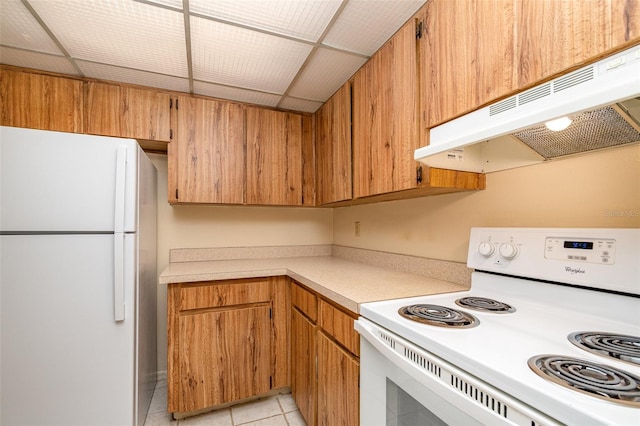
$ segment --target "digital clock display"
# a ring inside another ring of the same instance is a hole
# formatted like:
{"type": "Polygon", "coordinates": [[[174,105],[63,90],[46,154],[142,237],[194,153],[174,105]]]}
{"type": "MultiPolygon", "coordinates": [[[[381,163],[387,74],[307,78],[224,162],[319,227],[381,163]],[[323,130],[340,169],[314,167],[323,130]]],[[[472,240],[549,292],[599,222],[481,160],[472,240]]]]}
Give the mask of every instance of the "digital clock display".
{"type": "Polygon", "coordinates": [[[577,241],[564,241],[564,248],[579,249],[588,250],[592,250],[593,248],[593,242],[577,241]]]}

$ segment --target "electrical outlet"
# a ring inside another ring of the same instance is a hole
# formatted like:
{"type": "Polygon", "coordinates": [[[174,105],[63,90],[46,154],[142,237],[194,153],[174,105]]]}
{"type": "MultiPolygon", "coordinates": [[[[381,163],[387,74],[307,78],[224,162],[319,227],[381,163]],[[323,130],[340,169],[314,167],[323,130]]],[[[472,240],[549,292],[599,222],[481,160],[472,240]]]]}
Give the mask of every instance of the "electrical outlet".
{"type": "Polygon", "coordinates": [[[355,236],[358,237],[360,236],[360,223],[361,222],[357,221],[355,223],[355,236]]]}

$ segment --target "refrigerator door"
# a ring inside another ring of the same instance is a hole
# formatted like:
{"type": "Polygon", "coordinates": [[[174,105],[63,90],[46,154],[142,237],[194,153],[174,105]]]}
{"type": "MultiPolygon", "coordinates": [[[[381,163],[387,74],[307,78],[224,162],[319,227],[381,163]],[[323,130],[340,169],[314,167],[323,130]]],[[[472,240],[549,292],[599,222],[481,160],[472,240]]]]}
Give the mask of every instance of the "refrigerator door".
{"type": "Polygon", "coordinates": [[[8,127],[0,127],[0,233],[18,232],[81,232],[85,233],[114,232],[116,226],[121,225],[119,232],[136,232],[137,166],[138,146],[136,140],[8,127]]]}
{"type": "Polygon", "coordinates": [[[0,424],[124,425],[135,424],[135,287],[136,235],[125,235],[124,290],[125,321],[114,321],[114,235],[57,235],[0,235],[0,325],[1,347],[0,424]]]}

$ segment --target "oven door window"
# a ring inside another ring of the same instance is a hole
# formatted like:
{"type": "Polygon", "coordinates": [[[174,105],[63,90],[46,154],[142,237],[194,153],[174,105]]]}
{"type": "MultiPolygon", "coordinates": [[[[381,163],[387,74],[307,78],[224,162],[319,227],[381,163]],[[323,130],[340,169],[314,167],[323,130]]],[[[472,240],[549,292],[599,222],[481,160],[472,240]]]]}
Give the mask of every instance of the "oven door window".
{"type": "Polygon", "coordinates": [[[391,380],[387,379],[386,384],[386,411],[387,415],[386,426],[414,426],[418,425],[441,426],[447,426],[447,424],[417,401],[391,380]]]}

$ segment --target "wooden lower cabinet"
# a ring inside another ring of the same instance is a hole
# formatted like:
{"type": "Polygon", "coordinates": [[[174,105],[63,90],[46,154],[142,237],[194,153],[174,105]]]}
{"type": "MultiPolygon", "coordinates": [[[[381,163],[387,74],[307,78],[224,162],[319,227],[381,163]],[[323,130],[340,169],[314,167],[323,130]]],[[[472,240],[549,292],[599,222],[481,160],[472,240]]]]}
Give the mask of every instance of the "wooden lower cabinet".
{"type": "Polygon", "coordinates": [[[231,308],[226,310],[182,315],[179,319],[180,373],[180,411],[192,411],[265,393],[270,390],[271,364],[270,366],[271,334],[270,308],[266,306],[245,308],[231,308]]]}
{"type": "Polygon", "coordinates": [[[291,387],[293,395],[300,412],[306,421],[308,425],[315,424],[316,402],[316,393],[315,389],[316,377],[315,365],[316,343],[316,326],[297,309],[293,307],[291,322],[291,387]]]}
{"type": "Polygon", "coordinates": [[[289,283],[285,276],[271,278],[230,280],[196,283],[170,284],[168,291],[168,411],[174,413],[185,413],[204,409],[268,393],[271,389],[284,388],[289,385],[288,364],[288,305],[289,283]]]}
{"type": "Polygon", "coordinates": [[[320,332],[318,336],[317,353],[317,376],[317,396],[318,412],[317,424],[327,426],[334,425],[351,426],[359,424],[359,359],[349,352],[345,351],[342,347],[337,344],[324,333],[320,332]]]}
{"type": "Polygon", "coordinates": [[[359,424],[359,336],[352,327],[356,315],[342,309],[323,299],[315,293],[293,282],[292,288],[291,344],[291,384],[293,397],[301,413],[308,425],[336,425],[351,426],[359,424]]]}

